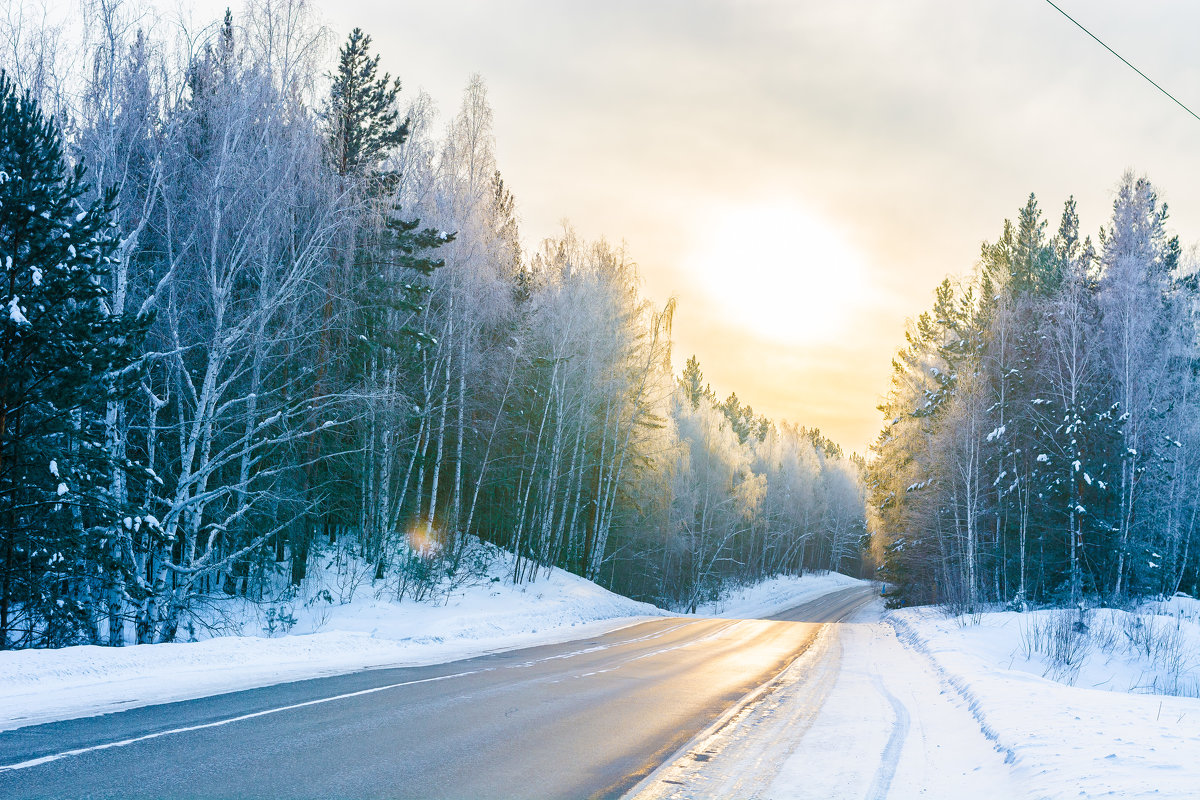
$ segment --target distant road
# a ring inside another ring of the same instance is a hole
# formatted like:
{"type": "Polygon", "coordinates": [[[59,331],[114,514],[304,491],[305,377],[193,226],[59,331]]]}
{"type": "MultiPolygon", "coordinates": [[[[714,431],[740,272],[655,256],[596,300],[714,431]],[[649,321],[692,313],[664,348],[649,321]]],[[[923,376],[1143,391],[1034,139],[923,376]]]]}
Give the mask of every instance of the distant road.
{"type": "Polygon", "coordinates": [[[575,642],[530,648],[427,667],[377,669],[0,732],[0,798],[463,798],[575,798],[620,796],[747,694],[775,676],[809,645],[823,623],[846,618],[874,594],[868,586],[828,594],[769,620],[660,619],[575,642]]]}

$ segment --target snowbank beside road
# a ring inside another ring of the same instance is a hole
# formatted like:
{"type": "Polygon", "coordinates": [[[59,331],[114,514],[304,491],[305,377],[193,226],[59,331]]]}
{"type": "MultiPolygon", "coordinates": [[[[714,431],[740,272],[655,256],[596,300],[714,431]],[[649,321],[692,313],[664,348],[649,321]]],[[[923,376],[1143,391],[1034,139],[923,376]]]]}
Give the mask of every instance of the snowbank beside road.
{"type": "Polygon", "coordinates": [[[736,619],[769,617],[833,591],[863,585],[863,581],[834,572],[806,574],[802,576],[782,576],[732,590],[721,600],[699,605],[696,615],[736,619]]]}
{"type": "MultiPolygon", "coordinates": [[[[236,609],[237,620],[226,619],[225,627],[263,633],[265,617],[278,630],[280,615],[289,619],[290,636],[220,636],[199,641],[114,648],[82,646],[50,650],[0,651],[0,730],[56,720],[382,666],[411,666],[456,660],[495,651],[582,638],[668,613],[654,606],[619,596],[561,569],[542,574],[535,582],[514,586],[503,578],[511,564],[501,557],[489,567],[490,574],[431,603],[377,599],[361,590],[350,603],[317,602],[236,609]]],[[[235,614],[225,607],[226,618],[235,614]]]]}
{"type": "MultiPolygon", "coordinates": [[[[933,608],[896,610],[885,617],[903,642],[926,657],[949,690],[958,696],[994,745],[1007,756],[1037,798],[1118,796],[1124,798],[1193,797],[1200,782],[1200,698],[1147,693],[1157,685],[1162,687],[1175,669],[1153,655],[1153,644],[1137,648],[1138,631],[1157,630],[1160,643],[1184,659],[1180,668],[1185,674],[1200,642],[1193,601],[1181,600],[1145,607],[1140,615],[1107,609],[1091,611],[1084,619],[1087,630],[1073,628],[1078,612],[987,613],[975,619],[949,619],[933,608]],[[1121,641],[1133,637],[1132,649],[1121,641]]],[[[1187,692],[1186,674],[1178,687],[1187,692]]]]}
{"type": "Polygon", "coordinates": [[[878,598],[847,622],[829,627],[779,681],[776,689],[739,713],[735,724],[721,726],[651,778],[638,800],[700,800],[713,797],[758,797],[769,800],[880,798],[971,797],[980,800],[1066,800],[1070,798],[1193,798],[1200,783],[1200,698],[1144,693],[1154,685],[1190,689],[1177,673],[1195,669],[1187,658],[1200,643],[1200,604],[1184,597],[1146,605],[1135,613],[1100,608],[1084,615],[1085,630],[1075,628],[1079,612],[994,613],[953,620],[934,607],[885,612],[878,598]],[[1062,655],[1076,660],[1064,671],[1062,655]],[[1064,630],[1079,634],[1073,644],[1064,630]]]}
{"type": "MultiPolygon", "coordinates": [[[[541,571],[536,581],[515,587],[509,582],[511,555],[494,549],[492,562],[472,582],[439,595],[431,602],[396,601],[372,595],[369,585],[359,587],[345,603],[330,600],[328,578],[317,580],[295,601],[262,605],[225,597],[204,611],[215,628],[194,625],[183,637],[196,636],[201,641],[113,648],[86,646],[49,650],[0,651],[0,731],[45,722],[375,667],[411,666],[457,660],[492,652],[593,636],[670,612],[611,593],[591,582],[561,570],[541,571]]],[[[836,574],[775,579],[736,591],[726,601],[701,608],[699,616],[764,617],[859,581],[836,574]]]]}
{"type": "Polygon", "coordinates": [[[955,798],[978,800],[1010,800],[1024,796],[1020,785],[968,712],[953,702],[924,657],[899,643],[891,627],[879,621],[884,606],[877,597],[848,620],[825,628],[806,651],[774,683],[774,689],[738,711],[728,724],[721,720],[642,784],[635,800],[700,800],[753,797],[763,800],[831,800],[955,798]]]}

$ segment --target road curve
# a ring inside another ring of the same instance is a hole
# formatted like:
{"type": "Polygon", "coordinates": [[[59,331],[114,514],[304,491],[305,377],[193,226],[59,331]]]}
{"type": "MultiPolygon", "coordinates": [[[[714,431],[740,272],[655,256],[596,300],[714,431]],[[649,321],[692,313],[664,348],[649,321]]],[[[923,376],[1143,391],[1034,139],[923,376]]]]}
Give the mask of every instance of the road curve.
{"type": "Polygon", "coordinates": [[[371,670],[0,732],[0,798],[571,798],[620,796],[741,699],[789,665],[814,639],[822,623],[845,618],[872,596],[870,587],[856,587],[827,595],[767,620],[663,618],[588,639],[494,654],[441,665],[371,670]]]}

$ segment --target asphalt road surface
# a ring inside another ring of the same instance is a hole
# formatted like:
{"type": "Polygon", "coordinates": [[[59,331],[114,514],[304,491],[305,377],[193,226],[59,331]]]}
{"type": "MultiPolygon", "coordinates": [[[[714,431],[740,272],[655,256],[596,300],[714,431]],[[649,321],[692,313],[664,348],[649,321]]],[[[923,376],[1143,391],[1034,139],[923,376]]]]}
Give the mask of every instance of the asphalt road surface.
{"type": "Polygon", "coordinates": [[[518,650],[428,667],[377,669],[0,732],[0,798],[503,798],[619,797],[750,692],[776,676],[808,646],[823,623],[845,618],[873,596],[870,587],[856,587],[827,595],[767,620],[662,618],[585,640],[518,650]]]}

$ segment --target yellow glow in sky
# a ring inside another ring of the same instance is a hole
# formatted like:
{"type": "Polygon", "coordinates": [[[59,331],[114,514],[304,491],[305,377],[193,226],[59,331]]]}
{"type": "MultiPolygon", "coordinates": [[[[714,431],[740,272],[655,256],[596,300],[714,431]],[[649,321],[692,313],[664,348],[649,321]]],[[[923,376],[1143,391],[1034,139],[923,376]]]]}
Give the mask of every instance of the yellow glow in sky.
{"type": "MultiPolygon", "coordinates": [[[[356,24],[371,34],[383,68],[403,79],[406,100],[425,89],[441,110],[439,126],[455,114],[471,73],[483,75],[494,110],[498,167],[517,200],[523,240],[531,247],[560,232],[564,218],[583,236],[624,243],[640,269],[647,298],[657,306],[678,297],[674,328],[676,365],[694,353],[721,398],[732,391],[770,418],[818,427],[849,449],[865,452],[883,423],[876,406],[888,388],[892,357],[904,342],[905,320],[927,309],[942,278],[972,273],[983,239],[993,240],[1033,190],[1054,229],[1065,198],[1075,196],[1084,231],[1094,236],[1110,212],[1113,186],[1127,168],[1143,172],[1157,184],[1186,247],[1200,237],[1200,154],[1197,122],[1042,2],[925,0],[653,0],[439,0],[310,0],[331,31],[327,58],[356,24]]],[[[1200,60],[1194,56],[1200,4],[1169,0],[1057,0],[1104,40],[1193,108],[1200,100],[1200,60]]],[[[216,21],[232,0],[154,0],[216,21]]]]}
{"type": "Polygon", "coordinates": [[[767,201],[727,208],[709,215],[706,225],[695,233],[693,250],[684,258],[684,271],[692,275],[712,306],[723,309],[724,315],[740,327],[776,343],[806,345],[832,341],[845,334],[866,290],[863,260],[839,230],[799,204],[787,201],[767,201]]]}

